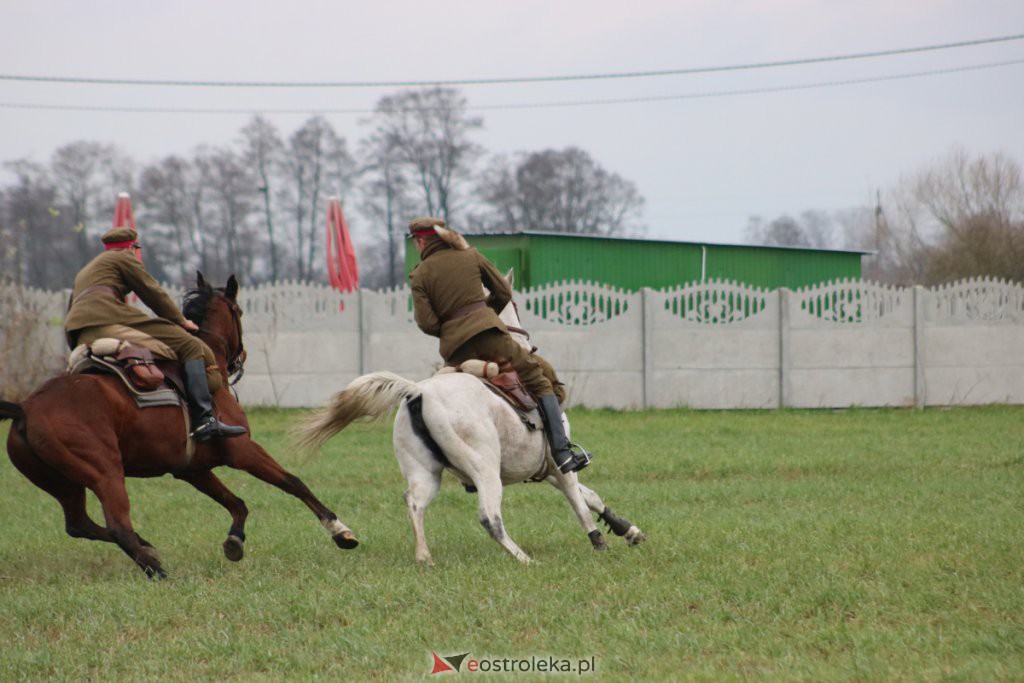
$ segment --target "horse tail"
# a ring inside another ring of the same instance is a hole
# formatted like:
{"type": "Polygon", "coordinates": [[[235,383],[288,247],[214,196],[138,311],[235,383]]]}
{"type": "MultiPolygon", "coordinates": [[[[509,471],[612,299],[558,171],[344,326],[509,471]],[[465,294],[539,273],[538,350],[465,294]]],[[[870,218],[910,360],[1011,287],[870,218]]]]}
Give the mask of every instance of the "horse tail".
{"type": "Polygon", "coordinates": [[[12,420],[17,420],[24,417],[24,412],[22,408],[19,404],[4,401],[0,401],[0,421],[9,419],[12,420]]]}
{"type": "Polygon", "coordinates": [[[333,395],[328,405],[314,412],[297,430],[297,445],[302,451],[311,452],[317,450],[327,441],[354,421],[360,419],[380,420],[390,414],[403,399],[419,396],[420,390],[415,383],[396,374],[388,372],[376,372],[356,378],[343,390],[333,395]]]}

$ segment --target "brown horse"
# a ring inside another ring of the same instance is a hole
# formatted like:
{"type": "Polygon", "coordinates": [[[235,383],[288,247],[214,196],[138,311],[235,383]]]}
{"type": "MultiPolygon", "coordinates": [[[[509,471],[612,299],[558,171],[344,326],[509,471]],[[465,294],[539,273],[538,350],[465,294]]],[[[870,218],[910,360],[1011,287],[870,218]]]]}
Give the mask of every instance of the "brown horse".
{"type": "MultiPolygon", "coordinates": [[[[300,499],[312,510],[340,548],[349,549],[359,545],[354,535],[299,479],[285,470],[248,435],[196,444],[193,458],[188,458],[183,410],[173,406],[138,408],[119,379],[109,375],[65,374],[47,381],[21,404],[0,402],[0,418],[14,421],[8,437],[8,453],[13,464],[34,484],[56,498],[63,508],[66,532],[72,537],[116,543],[149,577],[166,577],[155,549],[132,529],[124,477],[153,477],[168,474],[185,481],[226,508],[233,518],[223,549],[228,560],[237,561],[243,557],[244,526],[249,510],[210,470],[224,464],[246,472],[300,499]],[[85,488],[92,490],[102,505],[106,526],[95,523],[86,512],[85,488]]],[[[240,308],[236,301],[238,285],[233,275],[223,289],[214,289],[198,274],[197,288],[186,294],[185,315],[200,326],[199,336],[213,349],[224,381],[213,397],[221,420],[249,427],[245,414],[228,387],[228,372],[241,373],[244,356],[240,308]]]]}

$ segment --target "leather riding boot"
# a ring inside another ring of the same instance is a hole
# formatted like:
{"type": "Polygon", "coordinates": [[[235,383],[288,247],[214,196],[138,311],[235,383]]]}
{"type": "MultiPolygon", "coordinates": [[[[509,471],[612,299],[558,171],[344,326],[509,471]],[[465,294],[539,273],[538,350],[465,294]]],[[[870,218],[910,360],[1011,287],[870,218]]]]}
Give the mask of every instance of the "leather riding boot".
{"type": "Polygon", "coordinates": [[[540,414],[544,423],[545,431],[555,464],[561,472],[565,473],[579,471],[589,465],[592,455],[579,446],[570,442],[567,438],[561,418],[561,408],[555,395],[550,394],[539,397],[540,414]]]}
{"type": "Polygon", "coordinates": [[[189,361],[183,364],[185,385],[193,426],[192,437],[199,441],[207,441],[214,438],[223,438],[240,436],[247,432],[246,428],[239,426],[232,426],[221,423],[213,414],[213,406],[206,375],[205,362],[200,359],[189,361]]]}

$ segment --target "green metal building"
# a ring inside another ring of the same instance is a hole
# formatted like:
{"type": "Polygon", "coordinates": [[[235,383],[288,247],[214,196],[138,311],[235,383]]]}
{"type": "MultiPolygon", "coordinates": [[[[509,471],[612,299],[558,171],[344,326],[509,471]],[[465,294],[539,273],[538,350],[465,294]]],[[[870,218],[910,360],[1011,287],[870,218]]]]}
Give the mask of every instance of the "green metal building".
{"type": "MultiPolygon", "coordinates": [[[[511,233],[463,234],[467,241],[492,261],[500,270],[515,269],[516,289],[522,289],[565,280],[590,281],[614,286],[632,291],[647,287],[656,289],[709,280],[730,280],[767,289],[782,287],[793,288],[847,278],[859,279],[861,275],[861,256],[871,252],[744,245],[735,245],[562,234],[536,231],[524,231],[511,233]]],[[[408,243],[406,253],[406,272],[410,272],[420,258],[414,247],[408,243]]]]}

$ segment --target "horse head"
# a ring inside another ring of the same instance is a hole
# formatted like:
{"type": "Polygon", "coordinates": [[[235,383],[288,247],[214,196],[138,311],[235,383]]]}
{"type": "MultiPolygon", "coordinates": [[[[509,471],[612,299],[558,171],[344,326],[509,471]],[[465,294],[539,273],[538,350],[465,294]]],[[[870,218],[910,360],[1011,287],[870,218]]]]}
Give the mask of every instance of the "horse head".
{"type": "Polygon", "coordinates": [[[215,288],[206,281],[201,272],[197,272],[197,287],[185,293],[183,311],[185,317],[196,323],[200,327],[198,335],[226,365],[231,384],[237,383],[243,373],[246,354],[243,343],[241,322],[242,310],[237,302],[238,282],[234,275],[230,276],[224,288],[215,288]]]}

